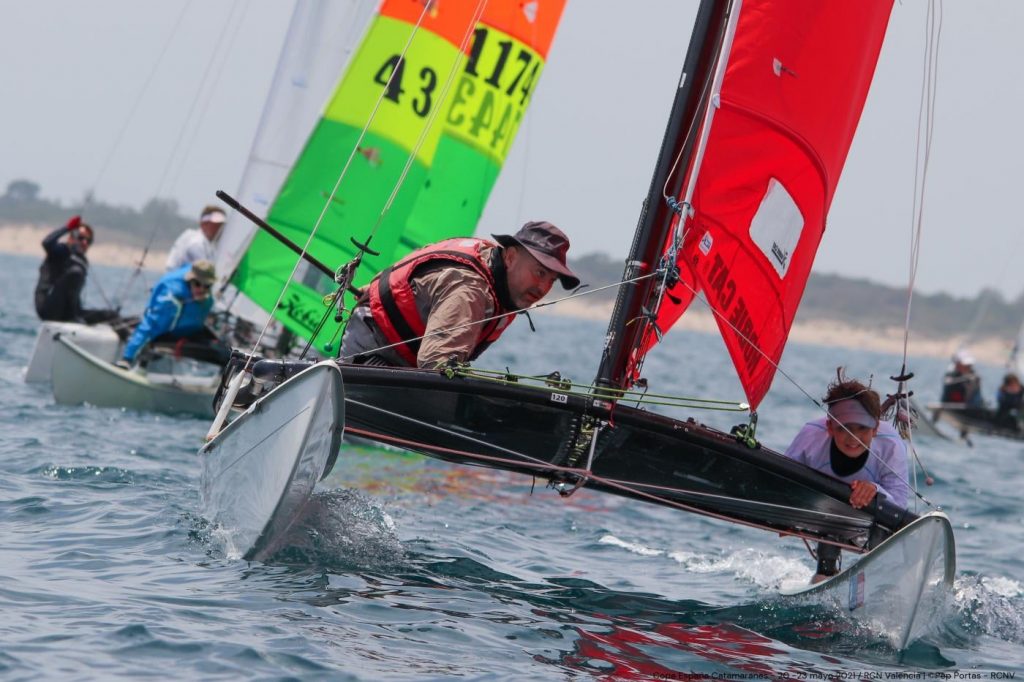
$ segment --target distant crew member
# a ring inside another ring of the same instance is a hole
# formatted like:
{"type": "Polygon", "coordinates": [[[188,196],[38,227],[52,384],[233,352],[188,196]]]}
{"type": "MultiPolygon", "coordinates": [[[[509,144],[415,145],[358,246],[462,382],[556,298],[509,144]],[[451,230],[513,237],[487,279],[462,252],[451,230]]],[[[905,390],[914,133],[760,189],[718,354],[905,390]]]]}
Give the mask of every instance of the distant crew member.
{"type": "MultiPolygon", "coordinates": [[[[892,425],[881,422],[880,395],[860,382],[845,377],[841,367],[823,400],[828,407],[827,416],[807,423],[796,436],[784,454],[788,457],[851,485],[849,504],[856,509],[866,507],[880,494],[899,508],[905,508],[910,490],[907,480],[908,460],[906,446],[892,425]]],[[[817,549],[818,566],[812,582],[819,582],[839,572],[840,549],[820,542],[817,549]]]]}
{"type": "Polygon", "coordinates": [[[208,205],[202,210],[199,221],[199,227],[187,230],[178,237],[172,246],[166,262],[165,270],[169,272],[191,264],[199,260],[216,262],[216,240],[226,220],[225,211],[214,205],[208,205]]]}
{"type": "Polygon", "coordinates": [[[70,218],[66,224],[47,235],[42,242],[46,256],[39,270],[39,277],[34,296],[35,309],[40,319],[48,321],[61,321],[91,324],[111,320],[117,317],[117,310],[95,309],[86,309],[82,307],[81,296],[87,278],[89,266],[86,254],[94,239],[94,230],[77,215],[70,218]]]}
{"type": "Polygon", "coordinates": [[[963,405],[970,408],[980,408],[984,406],[980,377],[976,373],[974,369],[975,360],[967,350],[960,350],[952,356],[953,368],[947,372],[944,378],[941,399],[942,403],[963,405]]]}
{"type": "Polygon", "coordinates": [[[998,391],[996,400],[997,406],[995,417],[996,424],[1000,427],[1019,431],[1021,424],[1021,411],[1024,404],[1024,389],[1018,376],[1014,373],[1007,373],[998,391]]]}
{"type": "Polygon", "coordinates": [[[528,222],[514,235],[494,235],[495,242],[476,238],[453,238],[419,249],[377,275],[367,287],[346,328],[340,352],[341,361],[362,364],[434,368],[451,360],[464,362],[477,358],[510,325],[515,311],[525,309],[541,300],[558,280],[566,290],[578,287],[579,279],[565,263],[570,240],[550,222],[528,222]]]}
{"type": "Polygon", "coordinates": [[[204,361],[225,365],[230,355],[230,349],[220,342],[205,326],[205,320],[213,304],[211,289],[216,280],[215,267],[211,261],[201,260],[166,274],[154,286],[149,302],[141,320],[126,344],[122,358],[116,364],[123,368],[130,368],[144,346],[152,342],[168,341],[179,344],[183,354],[204,361]]]}

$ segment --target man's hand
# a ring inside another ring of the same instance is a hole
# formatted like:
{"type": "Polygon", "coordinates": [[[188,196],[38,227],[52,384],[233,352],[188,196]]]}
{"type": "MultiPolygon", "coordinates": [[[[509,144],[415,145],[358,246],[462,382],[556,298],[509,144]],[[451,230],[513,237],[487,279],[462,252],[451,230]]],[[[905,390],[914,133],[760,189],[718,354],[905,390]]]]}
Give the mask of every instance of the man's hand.
{"type": "Polygon", "coordinates": [[[877,485],[871,482],[862,480],[854,480],[851,484],[851,494],[849,502],[855,508],[859,509],[864,507],[871,503],[877,493],[877,485]]]}
{"type": "Polygon", "coordinates": [[[71,231],[77,230],[81,224],[81,215],[75,215],[70,218],[66,224],[66,230],[71,231]]]}

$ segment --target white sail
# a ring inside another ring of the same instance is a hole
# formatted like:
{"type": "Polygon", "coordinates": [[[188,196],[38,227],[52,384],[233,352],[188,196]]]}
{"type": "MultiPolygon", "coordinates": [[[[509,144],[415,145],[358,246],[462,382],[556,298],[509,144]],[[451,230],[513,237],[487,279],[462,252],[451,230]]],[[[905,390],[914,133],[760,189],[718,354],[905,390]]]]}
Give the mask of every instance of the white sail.
{"type": "MultiPolygon", "coordinates": [[[[293,165],[361,38],[378,2],[374,0],[298,0],[292,17],[249,156],[235,197],[256,214],[264,217],[293,165]]],[[[223,282],[227,282],[243,255],[257,228],[242,215],[232,214],[222,230],[218,242],[217,270],[223,282]]],[[[266,313],[240,295],[231,309],[246,319],[267,320],[266,313]]]]}
{"type": "Polygon", "coordinates": [[[1024,377],[1024,321],[1018,330],[1017,336],[1008,363],[1008,369],[1018,375],[1018,377],[1024,377]]]}

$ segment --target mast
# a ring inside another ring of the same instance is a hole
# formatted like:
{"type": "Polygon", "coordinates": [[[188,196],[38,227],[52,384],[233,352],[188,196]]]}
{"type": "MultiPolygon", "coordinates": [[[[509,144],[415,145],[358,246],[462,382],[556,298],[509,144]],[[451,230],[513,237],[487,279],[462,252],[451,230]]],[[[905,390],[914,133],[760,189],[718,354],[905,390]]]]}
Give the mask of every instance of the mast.
{"type": "MultiPolygon", "coordinates": [[[[663,188],[671,196],[678,196],[686,173],[703,112],[708,104],[701,99],[708,89],[704,86],[713,78],[721,37],[726,27],[731,0],[701,0],[687,54],[647,196],[644,202],[622,279],[627,280],[650,273],[655,269],[672,227],[674,212],[664,201],[663,188]],[[666,182],[675,165],[676,171],[666,189],[666,182]]],[[[625,389],[628,380],[626,370],[631,354],[651,322],[640,317],[656,283],[652,278],[620,286],[606,336],[606,342],[595,384],[600,387],[625,389]]]]}

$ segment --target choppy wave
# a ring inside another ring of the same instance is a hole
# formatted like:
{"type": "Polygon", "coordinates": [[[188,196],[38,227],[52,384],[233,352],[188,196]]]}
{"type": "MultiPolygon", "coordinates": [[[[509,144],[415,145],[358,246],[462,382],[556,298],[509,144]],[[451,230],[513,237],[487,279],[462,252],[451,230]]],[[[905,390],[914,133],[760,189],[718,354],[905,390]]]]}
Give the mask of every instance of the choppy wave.
{"type": "MultiPolygon", "coordinates": [[[[0,547],[0,674],[16,679],[135,679],[139,677],[310,679],[644,679],[691,675],[722,679],[780,679],[813,674],[823,679],[861,679],[891,672],[1016,670],[1024,667],[1024,591],[1017,555],[1024,540],[1018,469],[1024,446],[978,437],[974,447],[923,438],[916,444],[937,482],[927,495],[947,508],[957,534],[959,571],[951,602],[931,633],[904,652],[893,652],[882,638],[826,607],[776,599],[780,585],[807,579],[813,566],[800,542],[584,490],[566,500],[528,479],[358,447],[343,452],[336,473],[323,482],[278,553],[264,563],[241,562],[199,512],[200,467],[196,455],[208,425],[201,420],[56,405],[48,388],[21,382],[36,325],[29,305],[37,260],[1,257],[0,282],[16,310],[0,326],[0,407],[0,523],[5,535],[0,547]]],[[[493,365],[586,378],[601,350],[602,326],[552,317],[544,318],[536,335],[516,324],[486,356],[493,365]],[[565,338],[573,353],[552,353],[551,338],[565,338]]],[[[722,398],[740,395],[717,338],[689,334],[670,338],[647,366],[668,391],[704,389],[722,398]]],[[[838,363],[858,375],[888,376],[900,367],[900,357],[791,345],[789,373],[817,392],[838,363]]],[[[782,382],[762,405],[759,437],[772,447],[781,447],[811,413],[802,393],[782,382]]],[[[941,361],[914,361],[919,376],[941,377],[941,361]]],[[[701,415],[710,425],[728,428],[733,416],[701,415]]],[[[993,386],[1001,368],[982,369],[993,386]]]]}

